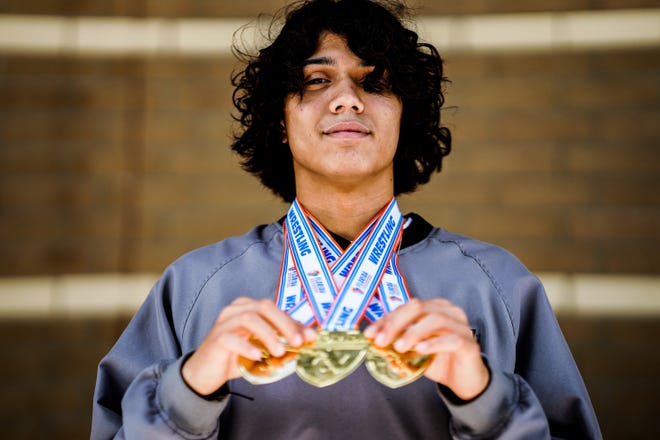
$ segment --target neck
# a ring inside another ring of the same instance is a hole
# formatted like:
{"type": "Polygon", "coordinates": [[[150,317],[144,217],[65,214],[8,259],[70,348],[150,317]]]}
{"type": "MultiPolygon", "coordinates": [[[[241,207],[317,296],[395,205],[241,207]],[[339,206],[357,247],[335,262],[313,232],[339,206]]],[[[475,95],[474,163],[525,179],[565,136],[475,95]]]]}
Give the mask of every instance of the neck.
{"type": "Polygon", "coordinates": [[[297,194],[298,199],[308,212],[314,216],[326,229],[351,241],[360,233],[373,218],[393,197],[393,192],[390,187],[383,190],[374,192],[361,191],[357,193],[344,193],[326,194],[322,197],[309,195],[302,191],[297,194]]]}

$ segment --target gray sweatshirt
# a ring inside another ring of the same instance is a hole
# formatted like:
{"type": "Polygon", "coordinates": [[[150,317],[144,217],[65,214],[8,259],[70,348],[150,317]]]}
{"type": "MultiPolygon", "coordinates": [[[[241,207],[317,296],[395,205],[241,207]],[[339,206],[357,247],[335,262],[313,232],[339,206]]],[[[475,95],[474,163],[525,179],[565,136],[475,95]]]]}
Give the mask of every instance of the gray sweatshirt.
{"type": "Polygon", "coordinates": [[[390,389],[374,380],[362,365],[354,374],[327,388],[312,387],[293,375],[270,385],[252,385],[240,378],[229,382],[227,392],[214,399],[204,399],[187,387],[180,374],[182,360],[201,343],[222,309],[239,296],[274,299],[282,259],[283,235],[280,222],[257,227],[249,232],[188,253],[168,267],[111,351],[99,364],[93,411],[92,439],[125,438],[334,439],[369,438],[388,439],[510,438],[514,439],[569,438],[592,439],[601,437],[588,394],[539,281],[516,258],[503,249],[435,228],[413,213],[411,225],[405,231],[398,264],[412,295],[421,299],[446,298],[465,310],[492,375],[486,391],[470,402],[461,402],[448,390],[425,378],[398,389],[390,389]]]}

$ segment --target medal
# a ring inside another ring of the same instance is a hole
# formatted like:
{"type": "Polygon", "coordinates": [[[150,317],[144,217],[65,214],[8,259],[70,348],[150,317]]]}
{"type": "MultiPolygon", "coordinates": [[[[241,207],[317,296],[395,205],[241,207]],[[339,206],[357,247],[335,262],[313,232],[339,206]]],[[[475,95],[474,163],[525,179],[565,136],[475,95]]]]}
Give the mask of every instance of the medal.
{"type": "Polygon", "coordinates": [[[401,353],[394,350],[391,346],[382,348],[370,344],[366,356],[366,365],[367,369],[372,376],[381,383],[391,388],[397,388],[408,384],[416,380],[423,375],[428,365],[432,359],[430,355],[422,355],[412,351],[401,353]]]}
{"type": "Polygon", "coordinates": [[[314,344],[301,350],[297,360],[296,372],[300,378],[312,385],[319,387],[324,387],[335,383],[353,373],[363,361],[366,354],[368,342],[358,330],[339,332],[320,331],[314,344]]]}
{"type": "Polygon", "coordinates": [[[253,338],[249,341],[261,350],[262,354],[262,358],[256,361],[242,357],[238,357],[238,368],[244,378],[249,382],[255,385],[268,384],[282,379],[293,373],[296,369],[296,359],[300,350],[288,347],[286,341],[282,340],[286,350],[284,355],[279,357],[272,356],[259,339],[253,338]]]}
{"type": "Polygon", "coordinates": [[[284,230],[284,251],[276,305],[305,326],[319,325],[320,329],[315,342],[295,350],[290,348],[283,357],[273,358],[259,341],[251,341],[263,351],[263,358],[257,362],[239,358],[239,367],[245,379],[255,384],[271,383],[289,375],[295,370],[302,379],[315,386],[322,387],[335,383],[352,373],[367,357],[367,366],[373,377],[390,387],[398,387],[409,383],[422,375],[429,357],[410,353],[403,354],[370,346],[369,341],[356,329],[363,316],[373,322],[409,300],[409,296],[404,279],[397,267],[397,252],[403,229],[403,219],[394,197],[358,236],[344,252],[321,225],[294,200],[285,219],[284,230]]]}

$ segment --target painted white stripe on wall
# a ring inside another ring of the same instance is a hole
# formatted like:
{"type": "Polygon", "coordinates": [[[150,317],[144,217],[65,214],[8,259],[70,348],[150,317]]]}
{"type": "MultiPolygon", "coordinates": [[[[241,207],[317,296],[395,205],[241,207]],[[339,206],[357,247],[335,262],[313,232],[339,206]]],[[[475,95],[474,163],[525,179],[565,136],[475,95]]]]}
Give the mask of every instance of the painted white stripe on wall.
{"type": "Polygon", "coordinates": [[[567,313],[585,315],[625,315],[660,316],[660,277],[656,276],[593,275],[587,274],[566,274],[542,273],[538,275],[546,290],[549,299],[556,313],[567,313]]]}
{"type": "Polygon", "coordinates": [[[619,47],[654,46],[660,44],[660,8],[647,10],[626,10],[578,12],[501,14],[452,17],[420,17],[418,26],[420,35],[432,42],[441,50],[456,51],[486,51],[591,49],[619,47]]]}
{"type": "MultiPolygon", "coordinates": [[[[233,33],[251,19],[175,19],[153,18],[143,19],[120,17],[114,18],[0,15],[0,51],[25,53],[118,55],[135,54],[230,55],[233,33]]],[[[653,46],[660,44],[660,9],[626,10],[552,13],[533,13],[451,16],[421,16],[416,24],[423,39],[431,42],[444,51],[482,51],[545,50],[653,46]]],[[[258,44],[259,39],[252,34],[251,38],[258,44]]]]}
{"type": "MultiPolygon", "coordinates": [[[[157,274],[105,274],[101,275],[71,275],[55,277],[36,277],[0,278],[0,318],[56,317],[77,316],[124,316],[133,314],[158,278],[157,274]]],[[[540,275],[554,310],[559,314],[619,316],[660,316],[660,277],[647,276],[591,275],[546,273],[540,275]]]]}
{"type": "Polygon", "coordinates": [[[14,277],[0,278],[0,317],[9,318],[85,316],[113,316],[133,314],[143,301],[158,277],[154,274],[103,274],[101,275],[72,275],[53,277],[14,277]]]}

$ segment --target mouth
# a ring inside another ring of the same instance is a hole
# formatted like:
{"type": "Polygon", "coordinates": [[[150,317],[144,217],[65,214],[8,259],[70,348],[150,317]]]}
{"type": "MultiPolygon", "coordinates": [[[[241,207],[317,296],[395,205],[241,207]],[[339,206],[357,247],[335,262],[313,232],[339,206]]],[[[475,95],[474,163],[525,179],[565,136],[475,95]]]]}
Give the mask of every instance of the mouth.
{"type": "Polygon", "coordinates": [[[364,137],[370,135],[371,131],[363,124],[357,121],[341,121],[333,124],[322,131],[323,134],[334,138],[342,138],[351,139],[364,137]]]}

